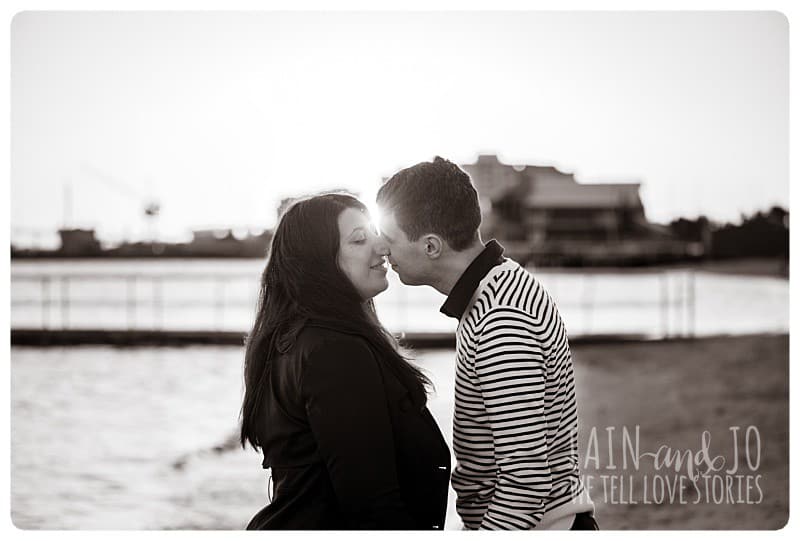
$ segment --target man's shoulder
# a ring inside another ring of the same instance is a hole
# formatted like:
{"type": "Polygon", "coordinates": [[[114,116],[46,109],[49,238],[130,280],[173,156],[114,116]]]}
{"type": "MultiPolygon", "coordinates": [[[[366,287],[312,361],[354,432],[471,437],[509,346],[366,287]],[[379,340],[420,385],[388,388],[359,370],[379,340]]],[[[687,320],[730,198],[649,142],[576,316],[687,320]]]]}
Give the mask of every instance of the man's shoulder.
{"type": "Polygon", "coordinates": [[[531,272],[512,260],[508,260],[504,264],[495,268],[494,272],[490,274],[478,290],[467,320],[473,333],[479,333],[484,326],[493,322],[501,322],[507,318],[515,320],[519,323],[533,326],[537,329],[544,325],[550,326],[561,319],[555,302],[545,287],[531,272]]]}
{"type": "Polygon", "coordinates": [[[489,273],[484,281],[480,284],[477,297],[482,298],[487,307],[518,307],[525,299],[525,294],[541,288],[540,282],[534,277],[532,273],[513,260],[507,259],[504,263],[496,267],[489,273]]]}

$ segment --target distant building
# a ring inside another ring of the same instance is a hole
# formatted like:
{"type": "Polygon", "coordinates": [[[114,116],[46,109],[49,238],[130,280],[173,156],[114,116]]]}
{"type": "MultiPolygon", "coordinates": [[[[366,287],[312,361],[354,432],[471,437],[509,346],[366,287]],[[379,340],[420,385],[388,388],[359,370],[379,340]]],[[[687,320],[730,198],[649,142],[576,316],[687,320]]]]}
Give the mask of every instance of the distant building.
{"type": "Polygon", "coordinates": [[[497,238],[506,243],[512,257],[543,263],[584,263],[588,264],[650,262],[682,258],[697,251],[672,236],[668,228],[647,221],[639,193],[640,183],[581,184],[570,174],[549,166],[514,166],[501,163],[495,155],[481,155],[474,164],[461,165],[469,173],[479,193],[483,215],[481,230],[483,238],[497,238]]]}
{"type": "Polygon", "coordinates": [[[255,235],[248,231],[246,236],[240,239],[235,236],[232,229],[221,229],[197,230],[193,231],[193,240],[185,248],[189,254],[200,256],[215,256],[222,257],[226,256],[239,257],[259,257],[265,255],[272,237],[272,231],[263,230],[255,235]]]}
{"type": "Polygon", "coordinates": [[[227,228],[220,229],[196,230],[192,231],[192,244],[197,247],[212,246],[218,245],[221,243],[228,243],[235,242],[236,240],[231,229],[227,228]]]}
{"type": "Polygon", "coordinates": [[[212,257],[262,258],[266,256],[273,234],[272,230],[261,228],[254,230],[233,230],[226,228],[220,229],[197,230],[193,232],[193,239],[190,243],[136,242],[124,242],[118,245],[102,249],[93,230],[69,229],[59,230],[61,245],[57,250],[23,250],[11,245],[11,258],[42,258],[46,257],[67,258],[117,257],[126,258],[173,257],[181,258],[202,257],[212,257]]]}
{"type": "Polygon", "coordinates": [[[253,257],[261,257],[266,255],[269,249],[273,235],[273,230],[266,229],[254,234],[249,231],[245,238],[241,240],[243,247],[243,254],[253,257]]]}
{"type": "Polygon", "coordinates": [[[81,229],[61,229],[58,231],[61,241],[61,246],[58,251],[61,255],[78,256],[97,254],[101,252],[101,247],[99,242],[95,236],[95,231],[92,229],[87,230],[81,229]]]}

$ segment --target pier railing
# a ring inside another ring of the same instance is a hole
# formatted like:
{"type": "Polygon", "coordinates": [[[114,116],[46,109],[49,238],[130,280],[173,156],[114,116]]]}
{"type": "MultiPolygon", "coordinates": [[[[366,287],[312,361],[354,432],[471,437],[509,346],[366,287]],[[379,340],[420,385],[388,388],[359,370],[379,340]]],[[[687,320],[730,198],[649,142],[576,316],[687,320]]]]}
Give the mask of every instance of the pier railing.
{"type": "MultiPolygon", "coordinates": [[[[51,331],[89,329],[95,330],[168,332],[178,329],[189,331],[247,332],[255,312],[254,279],[252,274],[181,272],[148,273],[126,272],[103,273],[74,271],[58,273],[12,273],[11,318],[12,329],[51,331]]],[[[572,336],[597,334],[598,323],[610,313],[623,311],[645,317],[651,324],[644,334],[656,338],[691,337],[695,335],[696,319],[695,273],[691,270],[680,272],[652,272],[646,295],[630,298],[602,298],[603,273],[570,271],[563,275],[541,269],[537,273],[555,299],[562,314],[570,313],[567,322],[572,336]],[[581,290],[565,291],[565,277],[580,275],[581,290]]],[[[423,306],[406,291],[399,292],[381,308],[381,316],[392,330],[398,332],[415,319],[415,314],[435,314],[439,306],[423,306]]],[[[620,328],[613,334],[630,334],[630,329],[620,328]]],[[[598,334],[611,332],[606,329],[598,334]]]]}
{"type": "Polygon", "coordinates": [[[165,315],[171,310],[177,317],[181,311],[200,310],[212,319],[204,318],[203,328],[220,330],[224,327],[226,309],[255,309],[255,300],[248,296],[231,297],[227,291],[231,285],[253,282],[252,274],[210,273],[126,273],[69,272],[57,274],[29,273],[12,275],[12,328],[14,310],[23,309],[38,311],[38,327],[44,330],[85,328],[87,323],[75,322],[72,316],[79,310],[92,309],[114,314],[114,321],[95,319],[92,328],[101,328],[105,325],[118,329],[133,330],[137,329],[166,330],[165,315]],[[198,293],[170,298],[168,290],[176,287],[198,293]],[[15,290],[25,290],[27,295],[15,294],[15,290]]]}

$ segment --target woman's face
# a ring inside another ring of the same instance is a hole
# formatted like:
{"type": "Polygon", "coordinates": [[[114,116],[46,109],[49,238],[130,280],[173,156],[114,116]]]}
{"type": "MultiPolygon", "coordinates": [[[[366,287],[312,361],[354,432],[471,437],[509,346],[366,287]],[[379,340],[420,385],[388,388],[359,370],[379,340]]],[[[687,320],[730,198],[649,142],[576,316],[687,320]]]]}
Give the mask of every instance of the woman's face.
{"type": "Polygon", "coordinates": [[[367,300],[388,288],[387,271],[385,259],[386,249],[368,215],[354,208],[347,208],[339,215],[338,224],[340,240],[337,258],[338,265],[354,286],[363,300],[367,300]]]}

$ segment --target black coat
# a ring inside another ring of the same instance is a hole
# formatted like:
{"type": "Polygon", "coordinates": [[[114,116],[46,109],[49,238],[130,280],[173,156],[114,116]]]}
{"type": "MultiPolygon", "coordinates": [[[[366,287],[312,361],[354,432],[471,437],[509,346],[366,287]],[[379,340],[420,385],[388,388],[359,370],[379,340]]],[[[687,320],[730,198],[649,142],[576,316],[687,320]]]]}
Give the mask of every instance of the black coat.
{"type": "Polygon", "coordinates": [[[437,424],[426,406],[414,406],[410,393],[390,367],[379,359],[367,340],[357,332],[335,324],[315,322],[304,326],[291,350],[273,361],[267,394],[261,411],[262,427],[260,434],[264,455],[263,468],[271,468],[274,491],[272,501],[251,519],[247,529],[444,529],[450,468],[450,452],[437,424]]]}

